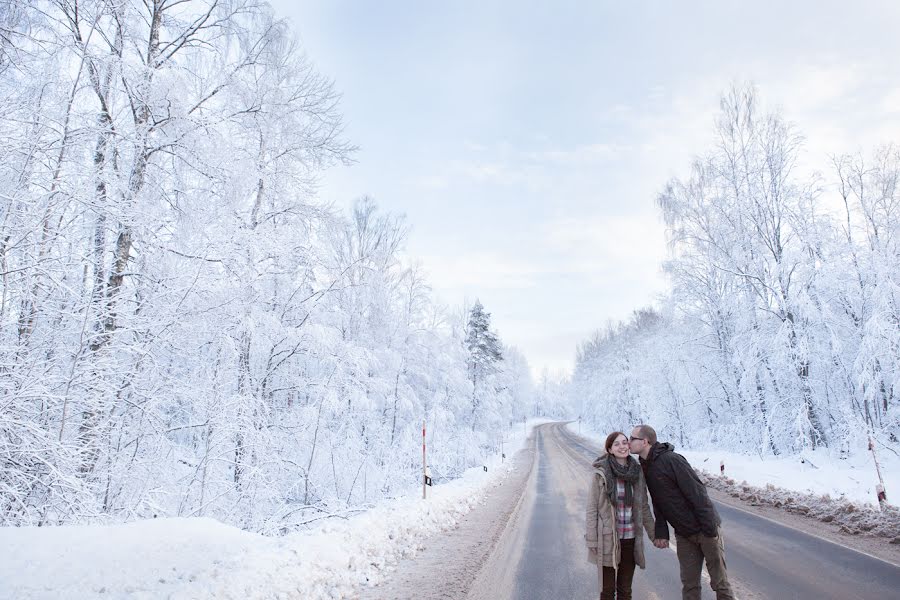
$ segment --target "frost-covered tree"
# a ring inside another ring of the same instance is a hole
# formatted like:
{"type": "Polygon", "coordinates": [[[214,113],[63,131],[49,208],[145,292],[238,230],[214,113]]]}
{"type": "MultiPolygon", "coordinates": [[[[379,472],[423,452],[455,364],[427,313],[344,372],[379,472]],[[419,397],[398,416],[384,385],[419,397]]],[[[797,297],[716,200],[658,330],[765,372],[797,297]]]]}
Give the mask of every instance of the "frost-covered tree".
{"type": "Polygon", "coordinates": [[[672,285],[671,292],[654,311],[638,311],[626,323],[614,324],[579,346],[571,401],[581,405],[600,428],[629,426],[638,421],[655,422],[663,435],[688,443],[714,441],[761,453],[797,452],[816,447],[845,448],[859,442],[858,431],[866,430],[883,443],[896,445],[900,422],[896,391],[898,358],[898,232],[900,228],[900,155],[890,145],[869,155],[833,157],[832,176],[800,174],[796,167],[802,152],[802,136],[778,112],[765,112],[752,85],[726,92],[715,127],[716,143],[693,162],[689,175],[669,181],[657,200],[666,224],[671,253],[664,266],[672,285]]]}
{"type": "Polygon", "coordinates": [[[490,328],[490,313],[486,312],[482,304],[477,299],[470,311],[466,329],[466,347],[468,351],[468,359],[469,377],[472,384],[472,427],[475,428],[483,404],[490,401],[492,393],[490,377],[498,371],[498,363],[503,360],[502,346],[497,336],[490,328]]]}

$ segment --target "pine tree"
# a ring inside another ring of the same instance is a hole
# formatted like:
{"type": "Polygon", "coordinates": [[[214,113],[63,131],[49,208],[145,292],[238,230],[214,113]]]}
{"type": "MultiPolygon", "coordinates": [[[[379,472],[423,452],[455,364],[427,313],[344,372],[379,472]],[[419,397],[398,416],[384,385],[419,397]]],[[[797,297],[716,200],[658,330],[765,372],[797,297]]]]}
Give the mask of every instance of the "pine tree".
{"type": "Polygon", "coordinates": [[[498,370],[496,364],[503,359],[501,345],[496,334],[490,330],[490,313],[486,312],[481,302],[477,300],[471,310],[467,326],[466,344],[469,354],[469,377],[473,384],[472,397],[472,426],[474,431],[477,411],[480,404],[480,388],[485,378],[498,370]]]}

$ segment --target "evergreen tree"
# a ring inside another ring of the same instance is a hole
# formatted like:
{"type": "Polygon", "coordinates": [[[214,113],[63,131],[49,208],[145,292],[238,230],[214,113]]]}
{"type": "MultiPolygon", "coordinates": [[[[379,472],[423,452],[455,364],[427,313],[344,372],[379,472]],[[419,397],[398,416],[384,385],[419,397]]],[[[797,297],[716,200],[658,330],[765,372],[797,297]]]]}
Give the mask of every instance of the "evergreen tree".
{"type": "Polygon", "coordinates": [[[469,355],[469,377],[473,384],[472,397],[472,427],[475,428],[476,414],[481,403],[481,392],[485,378],[498,370],[496,364],[503,359],[501,345],[496,334],[490,330],[490,313],[486,312],[480,301],[476,301],[470,312],[467,328],[466,344],[469,355]]]}

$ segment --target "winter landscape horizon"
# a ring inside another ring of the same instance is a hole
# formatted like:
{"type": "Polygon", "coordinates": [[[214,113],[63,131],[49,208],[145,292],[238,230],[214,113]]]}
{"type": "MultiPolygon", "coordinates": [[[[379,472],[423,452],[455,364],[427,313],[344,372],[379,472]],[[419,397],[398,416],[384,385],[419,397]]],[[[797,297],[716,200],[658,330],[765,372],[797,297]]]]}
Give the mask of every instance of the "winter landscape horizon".
{"type": "MultiPolygon", "coordinates": [[[[477,3],[426,4],[235,0],[4,0],[0,13],[0,598],[376,598],[427,567],[429,546],[473,562],[446,565],[461,597],[540,597],[524,575],[536,559],[509,540],[540,539],[538,498],[558,497],[559,530],[582,543],[571,522],[606,434],[649,423],[692,464],[742,537],[744,512],[777,521],[792,545],[803,530],[879,562],[872,585],[892,586],[900,558],[900,189],[900,42],[892,33],[900,8],[891,2],[724,5],[477,3]],[[493,536],[482,557],[464,548],[466,522],[493,536]],[[500,560],[513,579],[490,579],[484,569],[500,560]],[[541,487],[585,476],[584,486],[541,487]]],[[[737,579],[746,598],[803,593],[799,577],[741,568],[758,560],[752,548],[737,547],[737,579]]],[[[583,564],[568,579],[588,586],[583,564]]],[[[655,591],[672,583],[654,574],[655,591]]]]}

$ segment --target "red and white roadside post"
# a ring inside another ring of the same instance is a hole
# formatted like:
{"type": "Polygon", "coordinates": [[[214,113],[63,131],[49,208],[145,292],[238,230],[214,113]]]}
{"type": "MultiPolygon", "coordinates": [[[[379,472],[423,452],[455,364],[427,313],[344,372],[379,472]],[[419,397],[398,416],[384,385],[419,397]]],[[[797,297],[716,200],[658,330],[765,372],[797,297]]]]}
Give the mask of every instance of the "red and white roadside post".
{"type": "Polygon", "coordinates": [[[868,441],[868,448],[872,453],[875,465],[879,483],[876,486],[876,491],[880,509],[883,510],[887,502],[886,493],[881,472],[880,467],[875,450],[875,446],[873,438],[869,434],[868,441]]]}

